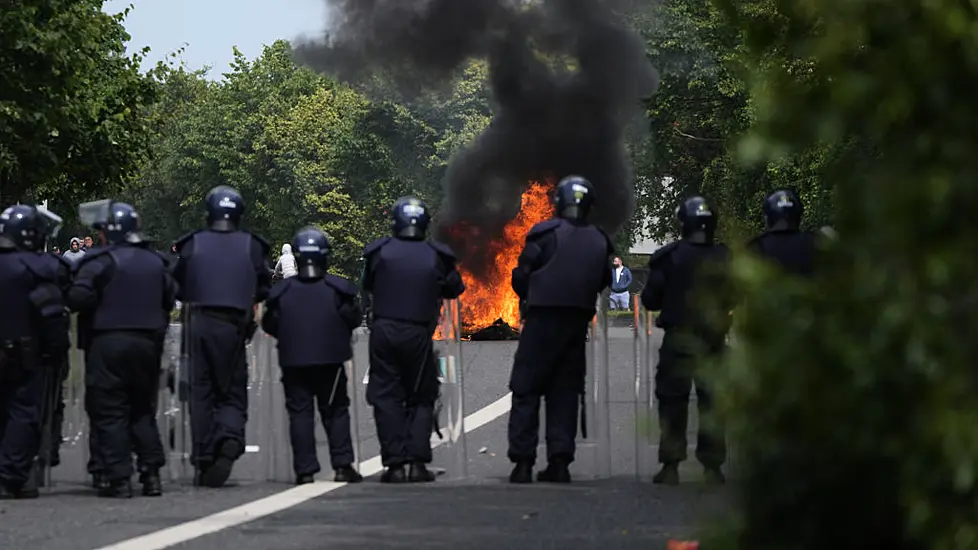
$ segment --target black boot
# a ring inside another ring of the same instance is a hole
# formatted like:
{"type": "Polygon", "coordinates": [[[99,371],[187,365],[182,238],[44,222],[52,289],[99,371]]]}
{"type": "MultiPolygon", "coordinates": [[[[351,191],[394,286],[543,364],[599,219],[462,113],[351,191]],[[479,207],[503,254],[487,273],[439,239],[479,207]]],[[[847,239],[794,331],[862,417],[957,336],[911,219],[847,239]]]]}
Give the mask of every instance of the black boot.
{"type": "Polygon", "coordinates": [[[678,463],[665,463],[657,474],[653,478],[653,484],[674,485],[678,485],[680,481],[678,469],[678,463]]]}
{"type": "Polygon", "coordinates": [[[305,474],[301,475],[297,475],[295,483],[297,485],[302,485],[314,483],[315,479],[313,474],[305,474]]]}
{"type": "Polygon", "coordinates": [[[103,479],[102,474],[95,472],[90,474],[91,476],[91,487],[97,489],[102,483],[103,479]]]}
{"type": "Polygon", "coordinates": [[[97,489],[97,496],[103,498],[121,498],[125,499],[132,498],[133,494],[131,481],[129,479],[113,480],[112,481],[103,479],[100,485],[97,489]]]}
{"type": "Polygon", "coordinates": [[[406,483],[408,480],[407,472],[404,465],[395,465],[387,468],[381,475],[380,479],[381,483],[406,483]]]}
{"type": "Polygon", "coordinates": [[[704,478],[707,484],[714,485],[721,485],[725,484],[726,480],[725,476],[719,466],[708,466],[704,468],[704,478]]]}
{"type": "Polygon", "coordinates": [[[355,470],[350,464],[346,466],[339,467],[334,470],[334,482],[345,483],[357,483],[362,481],[363,479],[362,475],[355,470]]]}
{"type": "Polygon", "coordinates": [[[242,444],[236,440],[227,439],[222,442],[219,448],[218,455],[214,462],[207,469],[202,472],[200,481],[203,486],[213,488],[219,488],[224,486],[230,477],[234,462],[240,457],[243,451],[242,444]]]}
{"type": "Polygon", "coordinates": [[[16,499],[35,499],[39,497],[38,478],[42,474],[43,470],[36,461],[35,464],[30,473],[27,480],[16,492],[16,499]]]}
{"type": "Polygon", "coordinates": [[[36,487],[29,481],[22,485],[6,482],[0,480],[0,500],[27,499],[31,499],[38,498],[39,492],[36,487]]]}
{"type": "Polygon", "coordinates": [[[547,468],[537,474],[537,481],[552,483],[571,483],[571,478],[569,468],[569,463],[566,459],[559,457],[553,457],[548,462],[547,468]]]}
{"type": "Polygon", "coordinates": [[[409,467],[408,477],[410,482],[415,483],[426,483],[435,481],[436,475],[429,471],[423,462],[414,462],[409,467]]]}
{"type": "Polygon", "coordinates": [[[149,471],[141,474],[140,478],[140,482],[142,486],[142,495],[149,497],[157,497],[162,495],[162,482],[158,471],[149,471]]]}
{"type": "Polygon", "coordinates": [[[533,462],[525,461],[515,463],[509,478],[509,483],[520,484],[528,484],[533,482],[533,462]]]}

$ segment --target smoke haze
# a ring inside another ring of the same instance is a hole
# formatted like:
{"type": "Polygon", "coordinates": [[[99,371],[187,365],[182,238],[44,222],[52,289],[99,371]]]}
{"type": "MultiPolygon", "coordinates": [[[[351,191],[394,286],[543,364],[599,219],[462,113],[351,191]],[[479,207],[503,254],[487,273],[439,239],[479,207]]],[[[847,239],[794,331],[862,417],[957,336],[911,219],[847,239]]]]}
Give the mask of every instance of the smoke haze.
{"type": "Polygon", "coordinates": [[[595,185],[595,206],[589,219],[613,235],[627,222],[635,206],[633,176],[624,145],[624,133],[631,122],[644,115],[642,102],[655,92],[659,76],[647,59],[643,40],[625,25],[608,2],[594,0],[326,0],[331,22],[322,40],[299,42],[295,51],[298,60],[314,69],[349,81],[374,67],[394,68],[396,74],[437,84],[453,76],[456,69],[471,58],[488,59],[489,83],[495,104],[493,122],[475,142],[454,154],[442,183],[444,195],[438,218],[437,236],[451,244],[465,263],[466,251],[484,248],[469,233],[465,243],[454,242],[447,228],[461,222],[481,228],[478,239],[493,239],[519,210],[521,195],[530,181],[576,174],[586,177],[595,185]],[[563,68],[555,68],[554,59],[566,60],[563,68]]]}

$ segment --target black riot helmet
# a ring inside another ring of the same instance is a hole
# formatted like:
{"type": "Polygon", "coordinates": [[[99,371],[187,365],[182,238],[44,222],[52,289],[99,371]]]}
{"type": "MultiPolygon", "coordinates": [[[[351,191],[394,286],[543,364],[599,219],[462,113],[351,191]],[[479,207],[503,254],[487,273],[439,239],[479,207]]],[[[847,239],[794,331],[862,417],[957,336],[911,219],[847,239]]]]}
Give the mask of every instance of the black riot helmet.
{"type": "Polygon", "coordinates": [[[803,212],[803,205],[799,197],[794,191],[786,189],[780,189],[775,191],[766,198],[763,207],[765,219],[765,224],[768,230],[797,230],[801,223],[803,212]]]}
{"type": "Polygon", "coordinates": [[[687,199],[677,208],[676,212],[681,228],[681,235],[683,239],[694,243],[705,244],[713,243],[718,220],[718,216],[702,196],[694,196],[687,199]]]}
{"type": "Polygon", "coordinates": [[[145,242],[146,238],[141,231],[141,219],[135,208],[130,204],[108,200],[102,200],[82,204],[78,207],[79,219],[86,225],[102,233],[108,243],[117,244],[125,242],[135,244],[145,242]]]}
{"type": "Polygon", "coordinates": [[[229,232],[237,230],[245,211],[245,201],[238,191],[228,186],[222,185],[210,190],[205,199],[205,205],[207,213],[207,224],[210,229],[222,232],[229,232]]]}
{"type": "Polygon", "coordinates": [[[416,240],[424,239],[430,220],[430,214],[424,203],[419,199],[410,196],[398,199],[391,210],[393,235],[400,238],[416,240]]]}
{"type": "Polygon", "coordinates": [[[15,205],[4,210],[0,215],[0,249],[9,250],[34,251],[42,247],[44,242],[43,223],[35,207],[26,205],[15,205]]]}
{"type": "Polygon", "coordinates": [[[330,245],[327,237],[320,229],[313,227],[305,227],[297,232],[293,238],[292,247],[296,260],[298,271],[297,276],[301,279],[314,279],[323,277],[327,270],[330,251],[330,245]]]}
{"type": "Polygon", "coordinates": [[[573,220],[585,221],[594,202],[594,187],[587,179],[574,175],[563,178],[557,185],[554,198],[556,215],[561,218],[573,220]]]}

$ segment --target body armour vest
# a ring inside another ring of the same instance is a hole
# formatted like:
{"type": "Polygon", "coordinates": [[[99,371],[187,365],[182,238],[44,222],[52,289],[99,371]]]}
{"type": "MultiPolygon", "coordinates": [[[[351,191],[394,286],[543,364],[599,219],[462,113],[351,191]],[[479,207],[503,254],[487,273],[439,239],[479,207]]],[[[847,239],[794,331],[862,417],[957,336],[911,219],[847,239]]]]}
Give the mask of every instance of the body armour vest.
{"type": "Polygon", "coordinates": [[[444,274],[439,271],[439,260],[437,251],[425,241],[417,241],[393,238],[373,253],[377,257],[373,265],[373,297],[372,304],[374,317],[420,323],[436,323],[441,307],[441,285],[444,274]]]}
{"type": "Polygon", "coordinates": [[[127,330],[166,330],[169,319],[164,307],[165,285],[165,272],[166,268],[163,258],[152,251],[140,247],[123,245],[111,248],[99,254],[108,254],[114,262],[114,272],[112,277],[101,290],[99,303],[93,313],[91,328],[96,331],[127,330]]]}
{"type": "Polygon", "coordinates": [[[252,259],[253,236],[249,233],[241,231],[229,232],[220,232],[205,230],[193,235],[192,255],[186,261],[186,281],[181,281],[186,287],[183,293],[185,300],[203,307],[214,307],[231,308],[246,312],[252,310],[257,283],[257,278],[252,259]]]}
{"type": "Polygon", "coordinates": [[[603,289],[603,283],[606,273],[610,268],[608,257],[610,253],[607,237],[596,227],[589,225],[576,226],[561,219],[559,225],[553,230],[556,237],[556,248],[554,254],[546,264],[530,275],[527,301],[528,307],[574,307],[594,311],[598,295],[603,289]]]}
{"type": "Polygon", "coordinates": [[[759,254],[781,266],[785,271],[804,277],[812,276],[816,251],[816,240],[814,234],[809,232],[793,231],[775,231],[765,233],[754,240],[751,245],[759,254]]]}
{"type": "Polygon", "coordinates": [[[30,260],[25,252],[0,252],[0,313],[0,344],[36,337],[34,317],[34,309],[28,297],[34,286],[34,277],[24,263],[30,260]]]}
{"type": "Polygon", "coordinates": [[[669,263],[663,296],[662,308],[658,322],[662,328],[688,327],[695,328],[700,324],[701,320],[696,314],[704,304],[700,302],[699,292],[707,292],[716,286],[711,284],[711,276],[723,276],[730,258],[729,249],[721,244],[695,244],[681,241],[672,251],[667,259],[669,263]]]}
{"type": "Polygon", "coordinates": [[[280,285],[287,285],[278,299],[279,313],[278,349],[280,366],[293,367],[333,364],[340,364],[352,358],[351,331],[337,312],[341,297],[335,287],[329,284],[328,279],[301,279],[293,276],[280,285]]]}

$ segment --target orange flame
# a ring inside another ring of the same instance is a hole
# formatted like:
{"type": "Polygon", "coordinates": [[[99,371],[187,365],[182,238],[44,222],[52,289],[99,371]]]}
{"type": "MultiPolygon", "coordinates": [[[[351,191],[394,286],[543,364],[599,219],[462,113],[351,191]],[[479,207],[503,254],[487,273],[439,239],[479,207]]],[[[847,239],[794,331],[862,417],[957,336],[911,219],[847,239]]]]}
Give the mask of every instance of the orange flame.
{"type": "MultiPolygon", "coordinates": [[[[528,232],[536,224],[551,218],[554,212],[551,198],[553,186],[552,182],[532,182],[522,196],[521,208],[516,217],[506,224],[501,236],[490,243],[484,257],[494,258],[491,264],[484,272],[478,275],[467,269],[463,261],[458,267],[467,290],[460,298],[460,321],[466,328],[465,332],[473,332],[489,326],[500,319],[516,330],[520,326],[519,299],[511,285],[511,272],[516,266],[528,232]]],[[[465,231],[478,231],[474,228],[459,226],[454,230],[465,231]]],[[[440,327],[434,338],[440,339],[441,331],[440,327]]]]}

